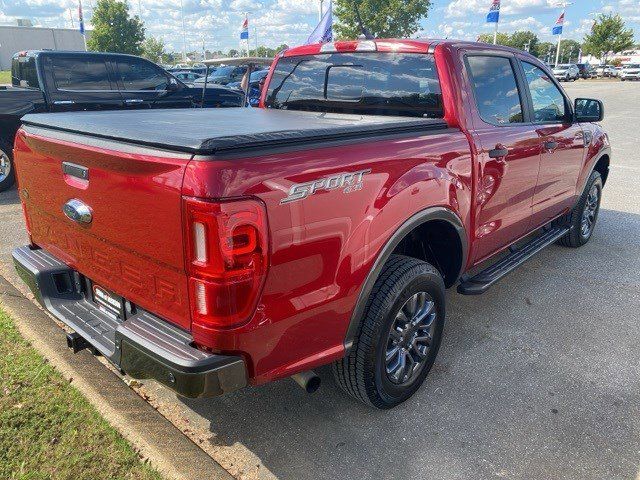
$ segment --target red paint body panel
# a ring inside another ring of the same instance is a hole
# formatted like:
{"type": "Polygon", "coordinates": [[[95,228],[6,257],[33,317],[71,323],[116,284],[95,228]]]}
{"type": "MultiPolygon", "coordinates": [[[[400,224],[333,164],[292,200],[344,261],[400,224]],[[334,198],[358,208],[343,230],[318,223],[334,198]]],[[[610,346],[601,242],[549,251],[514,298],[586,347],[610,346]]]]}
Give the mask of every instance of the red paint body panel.
{"type": "MultiPolygon", "coordinates": [[[[21,189],[28,189],[30,197],[24,201],[34,243],[45,248],[87,276],[166,319],[189,329],[190,321],[181,206],[181,196],[209,199],[257,198],[266,206],[269,247],[269,268],[255,314],[241,326],[204,333],[194,332],[195,343],[217,352],[241,354],[246,360],[252,384],[258,384],[325,364],[344,356],[344,339],[360,291],[378,255],[398,228],[415,213],[434,206],[449,208],[464,224],[469,248],[466,269],[500,251],[547,220],[562,213],[573,203],[601,151],[609,146],[605,134],[596,126],[490,125],[479,119],[462,56],[468,49],[517,55],[514,50],[478,44],[411,40],[377,40],[378,51],[434,53],[443,95],[444,117],[450,130],[348,142],[338,146],[311,145],[304,149],[250,155],[240,158],[194,158],[166,153],[133,154],[44,138],[21,131],[16,146],[16,165],[21,189]],[[342,189],[320,190],[300,201],[281,204],[292,186],[336,174],[367,170],[361,189],[345,193],[342,189]],[[65,218],[60,208],[70,198],[78,198],[95,207],[95,223],[83,230],[65,218]],[[62,175],[61,161],[74,161],[90,168],[90,189],[62,175]],[[499,145],[507,146],[511,153],[502,160],[489,158],[488,151],[499,145]],[[543,152],[543,142],[552,137],[560,145],[554,153],[543,152]],[[594,138],[585,150],[583,136],[587,128],[594,138]]],[[[309,45],[284,51],[283,56],[318,54],[321,45],[309,45]]],[[[343,42],[336,47],[353,50],[358,42],[343,42]]]]}
{"type": "Polygon", "coordinates": [[[465,223],[469,220],[471,201],[471,158],[465,134],[448,132],[422,136],[280,154],[221,162],[196,159],[188,164],[183,188],[185,195],[209,198],[252,196],[260,198],[266,205],[271,237],[271,263],[259,308],[254,318],[242,327],[225,331],[211,339],[197,339],[215,350],[230,352],[251,352],[252,375],[260,382],[287,375],[325,363],[341,356],[347,327],[360,289],[380,250],[396,229],[413,214],[430,206],[445,206],[454,211],[465,223]],[[307,182],[330,174],[371,169],[361,190],[346,194],[340,189],[318,192],[299,202],[279,205],[293,183],[307,182]]]}

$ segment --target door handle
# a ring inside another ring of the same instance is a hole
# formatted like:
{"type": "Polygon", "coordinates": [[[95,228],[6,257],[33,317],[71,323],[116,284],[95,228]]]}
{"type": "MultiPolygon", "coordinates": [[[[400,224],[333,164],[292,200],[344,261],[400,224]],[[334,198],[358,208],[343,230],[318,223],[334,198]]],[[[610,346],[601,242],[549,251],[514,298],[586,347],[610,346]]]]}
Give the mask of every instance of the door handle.
{"type": "Polygon", "coordinates": [[[544,143],[544,147],[547,151],[551,152],[555,150],[558,146],[558,143],[554,141],[548,141],[544,143]]]}
{"type": "Polygon", "coordinates": [[[143,102],[143,99],[125,99],[125,103],[130,104],[138,104],[143,102]]]}
{"type": "Polygon", "coordinates": [[[71,100],[57,100],[52,102],[55,105],[70,105],[75,104],[75,101],[71,100]]]}
{"type": "Polygon", "coordinates": [[[489,150],[488,154],[490,158],[498,159],[499,158],[503,158],[507,156],[509,152],[510,151],[506,148],[502,146],[497,145],[495,149],[489,150]]]}

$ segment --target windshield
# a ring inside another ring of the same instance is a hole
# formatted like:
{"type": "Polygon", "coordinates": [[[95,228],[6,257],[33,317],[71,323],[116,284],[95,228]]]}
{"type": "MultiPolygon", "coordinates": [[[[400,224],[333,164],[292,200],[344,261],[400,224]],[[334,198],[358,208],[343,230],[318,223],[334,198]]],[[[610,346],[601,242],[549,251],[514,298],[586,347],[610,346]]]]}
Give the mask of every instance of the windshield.
{"type": "Polygon", "coordinates": [[[554,69],[559,70],[566,70],[570,68],[570,66],[568,65],[559,65],[554,69]]]}
{"type": "Polygon", "coordinates": [[[229,76],[233,71],[235,67],[231,66],[225,66],[223,67],[219,67],[216,71],[211,74],[210,73],[210,77],[218,77],[229,76]]]}
{"type": "Polygon", "coordinates": [[[640,68],[640,64],[630,64],[628,65],[627,65],[623,68],[630,69],[638,69],[640,68]]]}
{"type": "Polygon", "coordinates": [[[310,111],[399,116],[414,116],[436,118],[443,118],[442,96],[434,59],[431,54],[377,53],[338,53],[288,57],[280,59],[276,65],[265,101],[266,108],[290,109],[310,111]]]}
{"type": "Polygon", "coordinates": [[[250,79],[250,83],[258,82],[268,74],[268,70],[260,70],[262,71],[257,71],[252,73],[250,79]]]}

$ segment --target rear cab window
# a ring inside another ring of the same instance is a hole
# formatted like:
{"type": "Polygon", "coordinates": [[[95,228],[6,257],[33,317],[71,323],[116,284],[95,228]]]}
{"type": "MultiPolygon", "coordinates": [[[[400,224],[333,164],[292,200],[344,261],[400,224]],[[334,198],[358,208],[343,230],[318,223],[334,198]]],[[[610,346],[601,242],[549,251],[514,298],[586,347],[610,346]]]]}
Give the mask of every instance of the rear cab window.
{"type": "Polygon", "coordinates": [[[407,116],[431,118],[442,118],[444,114],[441,89],[433,56],[428,54],[369,52],[342,53],[313,54],[281,58],[275,67],[265,99],[265,106],[269,108],[372,115],[407,116]]]}
{"type": "Polygon", "coordinates": [[[35,56],[26,54],[18,54],[12,58],[12,86],[17,87],[35,89],[39,89],[40,87],[37,72],[36,60],[35,56]]]}

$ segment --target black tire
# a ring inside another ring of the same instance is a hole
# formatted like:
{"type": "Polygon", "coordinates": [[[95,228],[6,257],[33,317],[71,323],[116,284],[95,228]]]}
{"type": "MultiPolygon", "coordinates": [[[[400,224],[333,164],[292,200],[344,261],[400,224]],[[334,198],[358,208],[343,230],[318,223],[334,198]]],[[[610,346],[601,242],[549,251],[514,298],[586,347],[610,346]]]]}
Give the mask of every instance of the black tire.
{"type": "Polygon", "coordinates": [[[12,147],[4,140],[0,139],[0,192],[7,190],[12,187],[15,182],[15,170],[13,167],[13,162],[12,147]]]}
{"type": "Polygon", "coordinates": [[[336,381],[345,392],[366,404],[382,409],[392,408],[410,398],[422,384],[434,362],[440,345],[445,317],[445,287],[442,277],[436,268],[428,263],[414,258],[393,254],[385,265],[371,292],[353,345],[348,355],[332,365],[336,381]],[[394,359],[388,360],[385,355],[398,349],[397,364],[407,364],[407,377],[398,369],[388,373],[389,364],[394,359]],[[405,331],[398,326],[399,318],[416,319],[416,323],[409,320],[403,323],[407,327],[405,331]],[[415,316],[407,315],[407,305],[412,304],[415,297],[415,316]]]}
{"type": "Polygon", "coordinates": [[[601,176],[599,172],[594,171],[590,176],[583,192],[575,206],[570,213],[558,220],[558,223],[570,226],[570,231],[563,237],[556,242],[563,246],[574,248],[580,247],[586,244],[592,236],[596,223],[599,211],[603,185],[601,176]],[[587,218],[588,228],[585,230],[585,215],[587,218]],[[593,192],[597,192],[597,198],[593,201],[593,192]]]}

